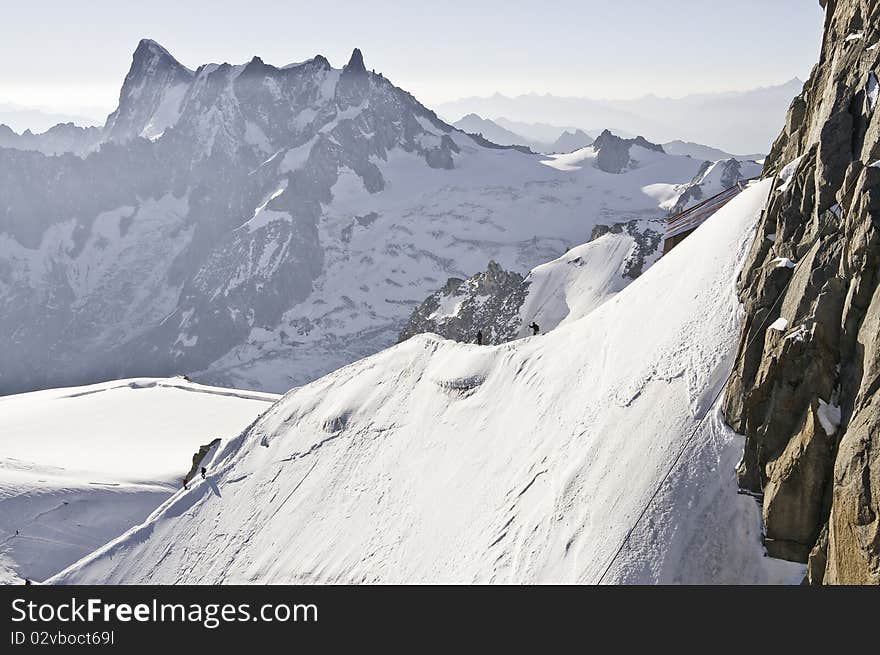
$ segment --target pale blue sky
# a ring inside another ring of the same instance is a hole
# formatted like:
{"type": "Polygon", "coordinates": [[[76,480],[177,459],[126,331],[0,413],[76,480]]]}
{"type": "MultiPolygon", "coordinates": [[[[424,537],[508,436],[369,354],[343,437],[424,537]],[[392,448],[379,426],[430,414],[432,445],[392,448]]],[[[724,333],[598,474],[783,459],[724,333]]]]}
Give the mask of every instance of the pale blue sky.
{"type": "Polygon", "coordinates": [[[0,31],[0,100],[70,111],[88,106],[111,111],[138,39],[152,37],[190,68],[211,61],[243,62],[258,54],[268,63],[282,65],[323,53],[337,68],[345,63],[353,47],[361,47],[367,64],[430,105],[468,95],[537,93],[605,98],[635,97],[647,93],[674,96],[697,92],[743,89],[780,83],[796,76],[804,79],[817,58],[823,15],[817,0],[741,0],[721,3],[684,0],[543,0],[412,1],[368,0],[359,2],[238,0],[92,0],[4,1],[0,31]]]}

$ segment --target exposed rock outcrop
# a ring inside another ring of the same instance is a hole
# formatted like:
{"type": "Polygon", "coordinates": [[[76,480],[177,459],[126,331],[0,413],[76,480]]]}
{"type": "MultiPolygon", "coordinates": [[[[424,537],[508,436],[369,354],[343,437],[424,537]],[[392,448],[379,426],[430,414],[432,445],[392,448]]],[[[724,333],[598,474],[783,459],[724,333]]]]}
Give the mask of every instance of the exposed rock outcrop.
{"type": "Polygon", "coordinates": [[[634,241],[632,248],[623,262],[622,275],[627,278],[633,280],[640,276],[658,257],[663,235],[659,229],[653,229],[637,219],[623,223],[616,223],[609,225],[602,224],[595,226],[591,234],[591,241],[594,241],[604,235],[609,233],[618,235],[623,234],[629,235],[634,241]]]}
{"type": "Polygon", "coordinates": [[[597,167],[605,172],[618,174],[635,165],[631,152],[632,145],[660,153],[664,152],[662,146],[651,143],[640,136],[630,139],[624,139],[605,129],[596,139],[592,145],[597,152],[596,163],[597,167]]]}
{"type": "Polygon", "coordinates": [[[746,436],[744,455],[737,472],[741,487],[762,496],[768,554],[808,564],[808,581],[827,584],[880,583],[880,354],[880,142],[880,119],[877,115],[880,26],[880,2],[863,0],[827,1],[821,57],[801,95],[792,102],[784,128],[766,161],[764,174],[777,179],[738,285],[746,312],[740,339],[738,360],[725,397],[724,411],[729,424],[746,436]]]}
{"type": "Polygon", "coordinates": [[[184,478],[184,481],[188,482],[196,477],[199,473],[201,465],[212,448],[218,447],[222,439],[216,438],[209,443],[200,446],[198,451],[193,454],[191,468],[184,478]]]}
{"type": "Polygon", "coordinates": [[[525,299],[529,285],[520,274],[503,270],[496,262],[490,261],[486,271],[477,274],[466,280],[451,277],[443,288],[428,297],[413,313],[398,340],[403,341],[416,334],[427,332],[433,332],[457,341],[474,341],[477,330],[483,331],[483,344],[497,344],[514,339],[520,326],[519,311],[525,299]]]}

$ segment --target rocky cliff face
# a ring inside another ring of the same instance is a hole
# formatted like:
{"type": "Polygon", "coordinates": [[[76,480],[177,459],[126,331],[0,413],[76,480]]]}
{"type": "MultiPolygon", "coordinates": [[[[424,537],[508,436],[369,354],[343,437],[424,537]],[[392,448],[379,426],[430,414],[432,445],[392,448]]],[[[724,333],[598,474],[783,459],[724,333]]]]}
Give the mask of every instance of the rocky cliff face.
{"type": "Polygon", "coordinates": [[[465,280],[458,278],[450,278],[443,288],[432,294],[416,308],[398,340],[402,342],[418,333],[433,332],[455,341],[474,342],[478,330],[483,331],[483,344],[498,344],[515,338],[521,325],[519,311],[525,299],[529,285],[520,274],[503,270],[496,262],[490,261],[486,271],[481,272],[465,280]]]}
{"type": "Polygon", "coordinates": [[[725,397],[724,412],[729,423],[746,437],[744,454],[737,473],[742,488],[761,497],[769,555],[809,563],[808,578],[811,583],[880,583],[880,195],[880,119],[877,111],[880,58],[880,3],[873,0],[828,0],[820,60],[800,95],[792,102],[785,126],[765,164],[765,175],[777,177],[739,284],[746,315],[740,338],[738,361],[725,397]]]}

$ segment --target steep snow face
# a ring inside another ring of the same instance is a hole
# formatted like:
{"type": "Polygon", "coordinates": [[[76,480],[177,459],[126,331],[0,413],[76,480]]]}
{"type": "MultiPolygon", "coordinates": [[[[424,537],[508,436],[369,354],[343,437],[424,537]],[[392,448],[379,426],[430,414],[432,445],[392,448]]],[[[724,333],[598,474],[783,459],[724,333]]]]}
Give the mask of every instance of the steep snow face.
{"type": "Polygon", "coordinates": [[[0,440],[0,583],[13,583],[25,577],[35,580],[45,579],[141,521],[171,495],[189,469],[194,451],[218,437],[233,438],[278,398],[274,395],[208,387],[177,378],[121,380],[89,386],[49,390],[0,398],[3,423],[0,440]]]}
{"type": "Polygon", "coordinates": [[[628,168],[616,175],[571,161],[570,157],[547,158],[497,146],[454,129],[381,75],[368,72],[358,51],[341,71],[321,57],[280,69],[255,58],[245,65],[209,64],[190,72],[153,41],[140,43],[121,93],[119,109],[108,120],[101,149],[84,158],[0,149],[0,198],[0,332],[13,336],[0,342],[0,394],[136,375],[164,376],[185,373],[213,384],[284,391],[393,344],[415,306],[450,277],[468,278],[492,261],[521,274],[587,240],[595,225],[654,218],[663,212],[649,186],[684,184],[698,172],[700,162],[632,146],[628,168]]]}
{"type": "Polygon", "coordinates": [[[758,513],[753,499],[736,494],[733,471],[741,445],[720,420],[713,400],[725,383],[740,316],[733,283],[770,184],[763,181],[739,196],[624,291],[585,317],[547,335],[484,348],[421,335],[288,393],[240,437],[225,443],[212,458],[210,477],[174,494],[148,521],[51,579],[54,583],[393,582],[596,582],[692,431],[697,434],[603,581],[608,582],[773,582],[794,580],[803,570],[766,559],[760,546],[758,513]]]}
{"type": "Polygon", "coordinates": [[[594,240],[571,249],[560,258],[532,269],[526,280],[529,285],[528,293],[519,313],[520,327],[517,337],[530,334],[529,325],[534,321],[542,331],[549,331],[559,326],[582,318],[618,293],[659,258],[662,244],[662,226],[655,222],[644,225],[634,223],[613,226],[594,240]]]}

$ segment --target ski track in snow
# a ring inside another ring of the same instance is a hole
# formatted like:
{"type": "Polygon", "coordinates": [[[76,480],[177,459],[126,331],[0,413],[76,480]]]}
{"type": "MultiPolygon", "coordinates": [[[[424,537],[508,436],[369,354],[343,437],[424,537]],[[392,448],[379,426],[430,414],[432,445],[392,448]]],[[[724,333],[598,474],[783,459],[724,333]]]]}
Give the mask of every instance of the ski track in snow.
{"type": "Polygon", "coordinates": [[[181,477],[188,471],[194,451],[217,436],[234,437],[279,397],[271,394],[215,388],[189,382],[181,378],[161,379],[138,378],[73,388],[64,388],[0,397],[0,415],[4,416],[0,438],[0,583],[20,583],[24,577],[41,582],[145,519],[179,487],[181,477]]]}

